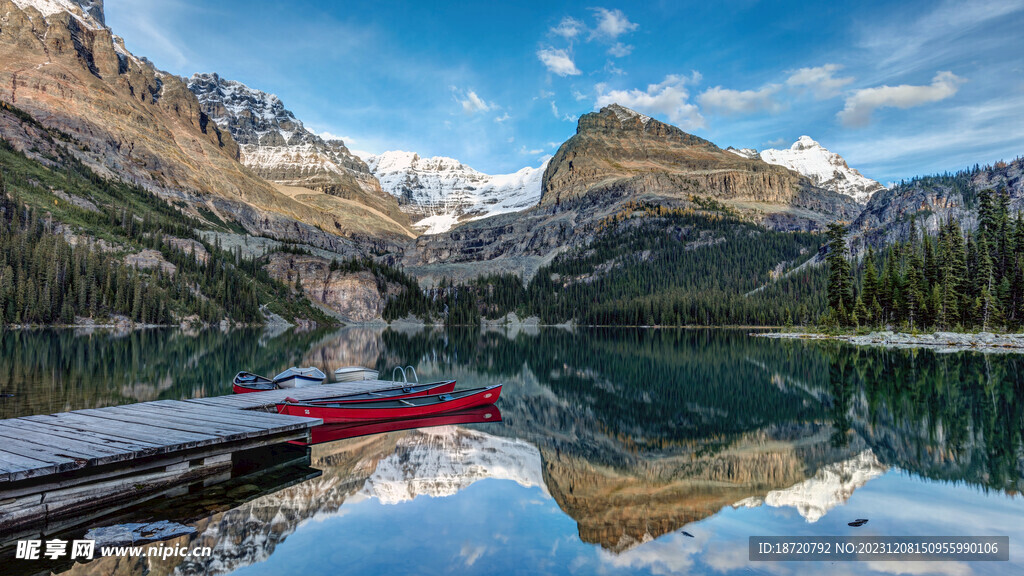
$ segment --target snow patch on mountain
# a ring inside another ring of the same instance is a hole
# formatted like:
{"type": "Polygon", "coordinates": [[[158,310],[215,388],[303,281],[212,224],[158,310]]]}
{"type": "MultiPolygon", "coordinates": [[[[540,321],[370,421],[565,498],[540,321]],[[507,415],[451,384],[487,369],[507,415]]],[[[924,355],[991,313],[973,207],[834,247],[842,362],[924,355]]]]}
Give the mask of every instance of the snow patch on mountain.
{"type": "Polygon", "coordinates": [[[857,170],[849,167],[846,161],[840,155],[830,151],[808,136],[801,136],[789,149],[767,149],[759,153],[753,148],[740,149],[730,148],[726,150],[744,158],[760,158],[767,163],[783,166],[806,176],[817,185],[851,197],[861,203],[866,203],[875,192],[885,188],[882,184],[864,176],[857,170]]]}
{"type": "Polygon", "coordinates": [[[92,29],[105,28],[102,0],[13,0],[13,3],[23,10],[29,7],[34,7],[45,17],[62,12],[68,12],[92,29]]]}
{"type": "Polygon", "coordinates": [[[452,158],[436,157],[424,158],[413,152],[401,151],[390,151],[377,155],[369,155],[364,158],[370,170],[379,180],[383,189],[397,198],[403,210],[420,219],[413,225],[427,234],[445,233],[460,222],[480,219],[499,214],[524,210],[537,204],[541,194],[541,182],[548,160],[537,168],[527,167],[511,174],[490,175],[477,171],[452,158]]]}
{"type": "Polygon", "coordinates": [[[547,494],[543,478],[541,456],[536,447],[524,441],[497,437],[473,430],[451,426],[417,430],[399,440],[394,453],[379,461],[374,472],[367,480],[360,493],[377,499],[384,504],[396,504],[411,500],[421,495],[436,497],[451,496],[480,480],[487,478],[511,480],[524,487],[539,487],[547,494]]]}
{"type": "Polygon", "coordinates": [[[869,481],[884,474],[889,469],[879,461],[872,451],[866,450],[848,460],[827,465],[818,470],[812,478],[786,489],[770,491],[763,499],[755,498],[748,498],[735,503],[733,507],[756,507],[763,504],[773,507],[793,507],[809,523],[817,522],[830,510],[845,503],[852,495],[855,490],[863,486],[869,481]]]}

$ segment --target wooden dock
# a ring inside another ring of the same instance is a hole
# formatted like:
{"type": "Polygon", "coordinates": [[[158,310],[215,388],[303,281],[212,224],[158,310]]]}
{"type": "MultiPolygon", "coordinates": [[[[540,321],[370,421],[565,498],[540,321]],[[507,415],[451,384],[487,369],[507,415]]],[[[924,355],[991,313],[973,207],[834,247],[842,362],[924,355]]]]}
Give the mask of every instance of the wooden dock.
{"type": "Polygon", "coordinates": [[[295,440],[308,440],[311,428],[322,423],[321,419],[280,415],[274,412],[273,405],[287,397],[299,399],[373,391],[395,386],[391,381],[369,380],[302,388],[183,400],[164,400],[111,407],[0,420],[0,527],[9,527],[41,517],[53,518],[123,499],[126,495],[156,494],[172,485],[196,482],[231,469],[234,452],[295,440]]]}

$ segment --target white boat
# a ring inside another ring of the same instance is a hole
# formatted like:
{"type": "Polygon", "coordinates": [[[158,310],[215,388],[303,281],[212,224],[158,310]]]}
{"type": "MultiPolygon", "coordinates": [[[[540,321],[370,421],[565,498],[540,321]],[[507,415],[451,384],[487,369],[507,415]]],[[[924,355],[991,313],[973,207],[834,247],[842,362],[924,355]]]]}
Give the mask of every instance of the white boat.
{"type": "Polygon", "coordinates": [[[335,382],[346,382],[366,380],[374,380],[378,379],[379,374],[377,370],[358,366],[341,367],[334,371],[335,382]]]}
{"type": "Polygon", "coordinates": [[[280,388],[293,388],[319,385],[323,384],[326,379],[326,374],[318,368],[312,367],[291,367],[274,377],[273,382],[280,388]]]}

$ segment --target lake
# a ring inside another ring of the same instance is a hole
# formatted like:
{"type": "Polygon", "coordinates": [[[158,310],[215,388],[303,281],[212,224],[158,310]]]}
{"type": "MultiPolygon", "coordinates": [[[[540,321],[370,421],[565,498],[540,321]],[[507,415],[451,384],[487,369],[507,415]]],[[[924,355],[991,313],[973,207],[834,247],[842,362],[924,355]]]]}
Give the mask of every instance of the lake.
{"type": "MultiPolygon", "coordinates": [[[[0,418],[156,400],[230,394],[233,373],[243,369],[269,375],[292,365],[376,367],[388,379],[394,366],[414,365],[421,380],[457,377],[460,388],[504,383],[500,421],[396,431],[297,447],[272,448],[237,465],[232,478],[213,486],[197,486],[52,532],[78,538],[87,527],[168,519],[197,529],[174,541],[213,548],[212,557],[149,560],[150,574],[723,574],[799,574],[811,572],[862,574],[1003,574],[1024,572],[1024,356],[857,348],[843,343],[764,340],[736,330],[619,329],[525,330],[347,328],[326,332],[198,331],[154,330],[123,333],[42,330],[0,332],[0,395],[0,418]],[[749,536],[1010,536],[1010,562],[749,562],[749,536]]],[[[0,556],[13,573],[138,574],[146,563],[108,557],[78,566],[7,559],[12,543],[0,544],[0,556]]]]}

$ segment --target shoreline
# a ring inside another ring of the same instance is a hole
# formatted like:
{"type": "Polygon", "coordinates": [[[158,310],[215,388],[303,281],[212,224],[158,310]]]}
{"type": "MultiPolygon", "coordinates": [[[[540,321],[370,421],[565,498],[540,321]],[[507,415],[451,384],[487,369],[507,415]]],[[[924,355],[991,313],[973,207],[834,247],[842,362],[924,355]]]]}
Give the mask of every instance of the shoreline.
{"type": "Polygon", "coordinates": [[[750,333],[751,336],[777,339],[812,340],[829,340],[846,342],[858,346],[871,346],[896,349],[918,349],[923,348],[942,353],[965,351],[1024,354],[1024,334],[997,334],[988,332],[970,333],[937,332],[930,334],[913,334],[885,331],[880,331],[863,335],[851,334],[827,334],[808,332],[780,332],[750,333]]]}

